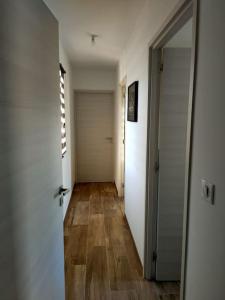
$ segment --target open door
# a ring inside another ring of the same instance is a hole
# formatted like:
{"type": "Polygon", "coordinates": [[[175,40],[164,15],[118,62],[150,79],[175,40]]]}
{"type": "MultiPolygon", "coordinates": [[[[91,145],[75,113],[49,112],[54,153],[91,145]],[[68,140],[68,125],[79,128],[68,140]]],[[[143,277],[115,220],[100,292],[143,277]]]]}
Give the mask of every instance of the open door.
{"type": "Polygon", "coordinates": [[[63,211],[60,205],[62,177],[60,131],[59,69],[59,59],[58,24],[56,20],[42,1],[20,0],[22,1],[9,0],[1,2],[0,17],[1,21],[0,40],[0,60],[1,70],[0,91],[0,117],[1,121],[0,140],[0,190],[1,194],[0,227],[1,244],[0,249],[0,298],[6,300],[33,300],[48,299],[61,300],[65,299],[64,278],[63,221],[63,211]]]}
{"type": "Polygon", "coordinates": [[[158,185],[158,201],[157,224],[157,249],[156,272],[156,279],[162,281],[179,281],[181,277],[182,238],[183,230],[183,222],[185,173],[186,153],[187,127],[189,95],[190,69],[191,61],[191,48],[164,47],[162,57],[161,78],[159,113],[158,160],[159,158],[158,185]]]}

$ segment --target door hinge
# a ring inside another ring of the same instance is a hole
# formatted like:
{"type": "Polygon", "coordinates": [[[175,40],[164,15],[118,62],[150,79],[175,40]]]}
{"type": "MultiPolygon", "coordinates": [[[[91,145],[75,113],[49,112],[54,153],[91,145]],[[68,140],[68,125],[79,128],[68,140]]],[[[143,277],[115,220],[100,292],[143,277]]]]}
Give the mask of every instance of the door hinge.
{"type": "Polygon", "coordinates": [[[163,72],[164,68],[164,51],[162,47],[161,51],[160,64],[160,72],[163,72]]]}
{"type": "Polygon", "coordinates": [[[155,251],[153,251],[152,260],[153,262],[157,260],[157,252],[155,251]]]}
{"type": "Polygon", "coordinates": [[[155,172],[157,173],[159,170],[159,163],[160,162],[156,161],[154,167],[155,172]]]}
{"type": "Polygon", "coordinates": [[[159,170],[160,165],[159,160],[159,150],[158,148],[156,155],[157,155],[156,160],[154,166],[155,173],[157,173],[159,170]]]}

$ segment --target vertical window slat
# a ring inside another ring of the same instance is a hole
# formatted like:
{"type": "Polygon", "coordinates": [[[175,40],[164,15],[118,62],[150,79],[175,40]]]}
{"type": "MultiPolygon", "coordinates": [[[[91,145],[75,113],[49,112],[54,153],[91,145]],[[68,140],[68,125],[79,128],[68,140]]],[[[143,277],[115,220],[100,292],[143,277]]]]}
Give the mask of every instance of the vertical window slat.
{"type": "Polygon", "coordinates": [[[62,65],[60,63],[60,69],[59,73],[60,77],[60,91],[61,115],[61,146],[62,156],[64,156],[67,150],[66,141],[66,126],[65,107],[65,75],[66,73],[62,65]]]}

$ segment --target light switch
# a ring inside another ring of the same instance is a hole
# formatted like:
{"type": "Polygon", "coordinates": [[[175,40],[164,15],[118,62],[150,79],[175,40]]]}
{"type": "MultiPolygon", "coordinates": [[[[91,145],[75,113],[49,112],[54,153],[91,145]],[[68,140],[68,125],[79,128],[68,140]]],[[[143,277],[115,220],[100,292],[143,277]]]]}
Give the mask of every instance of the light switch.
{"type": "Polygon", "coordinates": [[[202,190],[201,191],[201,195],[204,200],[212,205],[214,205],[215,189],[215,185],[206,181],[207,180],[202,179],[201,182],[201,186],[202,190]]]}

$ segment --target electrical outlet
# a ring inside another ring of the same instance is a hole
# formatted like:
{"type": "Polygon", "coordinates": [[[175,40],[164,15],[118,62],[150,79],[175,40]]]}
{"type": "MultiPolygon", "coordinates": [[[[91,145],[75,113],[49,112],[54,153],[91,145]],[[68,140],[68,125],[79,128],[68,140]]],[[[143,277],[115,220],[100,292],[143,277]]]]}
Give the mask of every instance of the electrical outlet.
{"type": "Polygon", "coordinates": [[[214,205],[215,189],[215,185],[208,182],[204,179],[202,179],[201,182],[201,195],[204,200],[212,205],[214,205]]]}

